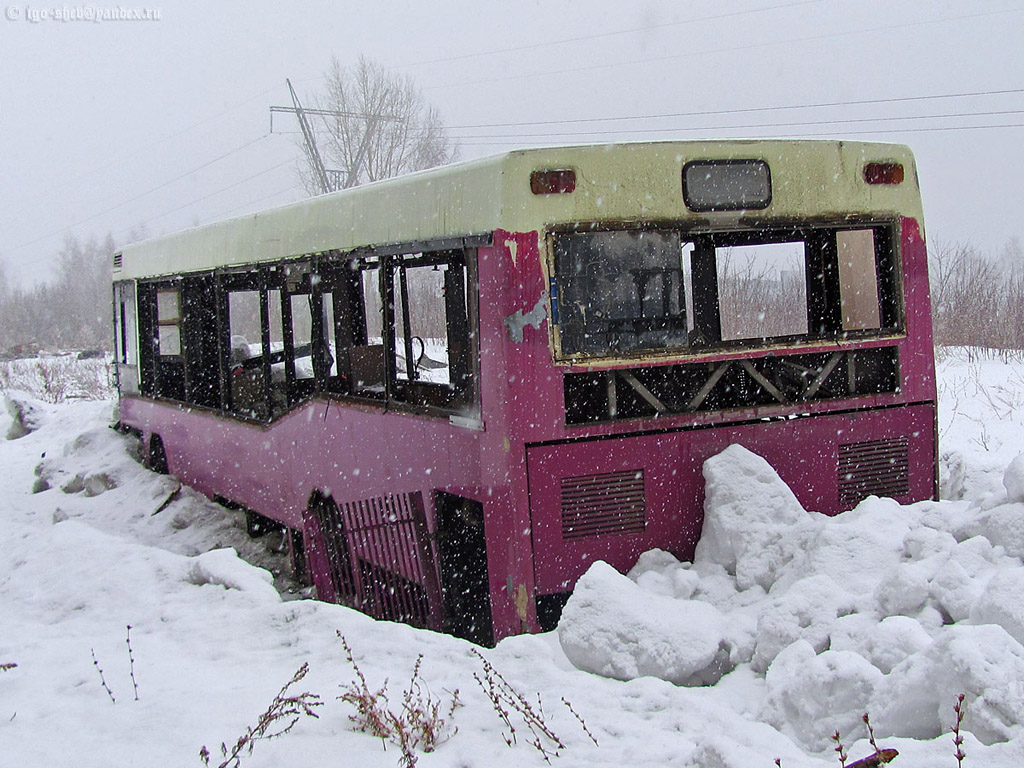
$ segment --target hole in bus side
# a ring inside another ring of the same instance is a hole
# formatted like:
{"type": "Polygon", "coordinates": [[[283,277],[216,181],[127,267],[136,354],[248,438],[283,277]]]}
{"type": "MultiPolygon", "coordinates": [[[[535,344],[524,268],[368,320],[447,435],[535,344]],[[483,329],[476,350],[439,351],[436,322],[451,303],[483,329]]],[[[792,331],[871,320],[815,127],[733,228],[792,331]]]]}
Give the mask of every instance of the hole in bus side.
{"type": "Polygon", "coordinates": [[[169,474],[169,467],[166,453],[162,439],[159,434],[153,434],[150,438],[147,453],[146,466],[152,471],[159,474],[169,474]]]}
{"type": "Polygon", "coordinates": [[[493,646],[494,642],[483,509],[482,503],[444,492],[435,492],[439,567],[444,614],[444,631],[480,645],[493,646]]]}

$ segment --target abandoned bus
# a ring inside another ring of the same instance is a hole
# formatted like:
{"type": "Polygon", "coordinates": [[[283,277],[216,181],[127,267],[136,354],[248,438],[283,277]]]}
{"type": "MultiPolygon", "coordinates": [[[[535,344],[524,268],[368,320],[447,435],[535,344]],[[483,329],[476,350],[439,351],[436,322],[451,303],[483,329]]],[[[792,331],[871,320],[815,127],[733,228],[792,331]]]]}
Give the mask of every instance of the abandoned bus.
{"type": "Polygon", "coordinates": [[[296,568],[309,576],[319,598],[351,605],[377,617],[443,630],[486,645],[514,633],[552,628],[577,579],[598,558],[626,571],[643,551],[657,547],[691,559],[702,526],[703,461],[736,442],[768,459],[806,508],[834,515],[873,493],[906,502],[933,497],[936,490],[935,382],[922,214],[914,158],[903,145],[776,140],[642,143],[523,150],[385,181],[126,247],[114,257],[114,307],[121,427],[140,436],[151,465],[287,534],[296,568]]]}

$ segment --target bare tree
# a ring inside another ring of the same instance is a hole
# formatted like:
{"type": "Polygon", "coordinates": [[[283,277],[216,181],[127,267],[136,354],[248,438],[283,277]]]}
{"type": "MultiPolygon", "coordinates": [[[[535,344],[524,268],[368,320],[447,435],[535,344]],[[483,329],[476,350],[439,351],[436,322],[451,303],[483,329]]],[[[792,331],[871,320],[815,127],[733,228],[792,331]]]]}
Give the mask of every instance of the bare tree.
{"type": "Polygon", "coordinates": [[[1020,244],[1011,239],[997,258],[984,254],[969,244],[939,244],[931,247],[929,254],[929,268],[935,338],[936,344],[942,346],[978,346],[994,349],[1024,349],[1024,270],[1019,259],[1020,244]]]}
{"type": "MultiPolygon", "coordinates": [[[[327,167],[341,170],[339,187],[350,187],[444,164],[456,158],[457,148],[444,126],[437,109],[426,103],[419,88],[410,77],[394,73],[378,63],[361,56],[353,67],[345,67],[335,58],[326,76],[326,90],[314,100],[318,109],[335,113],[314,124],[320,152],[327,167]]],[[[307,160],[300,170],[304,185],[309,193],[318,193],[315,176],[307,160]]]]}

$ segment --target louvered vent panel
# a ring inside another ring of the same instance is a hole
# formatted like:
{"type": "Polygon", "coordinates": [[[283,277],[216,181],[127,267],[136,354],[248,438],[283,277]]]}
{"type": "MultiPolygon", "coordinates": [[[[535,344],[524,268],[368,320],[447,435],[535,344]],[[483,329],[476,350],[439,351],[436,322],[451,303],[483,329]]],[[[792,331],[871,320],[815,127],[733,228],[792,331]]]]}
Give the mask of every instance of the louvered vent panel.
{"type": "Polygon", "coordinates": [[[605,535],[644,532],[646,517],[643,469],[619,472],[563,478],[561,482],[561,522],[563,539],[573,539],[605,535]]]}
{"type": "Polygon", "coordinates": [[[116,252],[113,257],[113,271],[121,271],[123,261],[123,257],[121,252],[116,252]]]}
{"type": "Polygon", "coordinates": [[[839,486],[839,501],[846,506],[851,506],[870,495],[893,497],[905,495],[909,492],[908,477],[908,439],[903,437],[840,445],[838,474],[839,486]]]}

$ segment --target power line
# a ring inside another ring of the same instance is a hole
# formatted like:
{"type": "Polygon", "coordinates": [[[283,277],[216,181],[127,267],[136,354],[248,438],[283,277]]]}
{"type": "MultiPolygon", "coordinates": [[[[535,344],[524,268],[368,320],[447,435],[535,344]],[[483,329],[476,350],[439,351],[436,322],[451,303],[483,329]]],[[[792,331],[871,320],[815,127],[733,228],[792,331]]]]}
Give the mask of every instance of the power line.
{"type": "MultiPolygon", "coordinates": [[[[257,173],[240,180],[227,186],[190,201],[171,210],[150,218],[140,223],[148,224],[177,212],[253,180],[257,178],[294,162],[293,157],[283,162],[276,164],[257,173]]],[[[115,235],[127,232],[134,228],[136,224],[118,231],[114,233],[115,235]]]]}
{"type": "Polygon", "coordinates": [[[218,220],[222,218],[272,198],[277,197],[287,192],[295,191],[297,186],[293,183],[288,186],[277,191],[260,197],[250,201],[242,205],[236,206],[206,219],[207,222],[218,220]]]}
{"type": "MultiPolygon", "coordinates": [[[[954,126],[940,126],[908,128],[884,128],[843,131],[842,137],[865,135],[920,133],[973,130],[1024,128],[1024,123],[1004,123],[996,124],[954,126]]],[[[806,133],[779,132],[775,133],[759,134],[756,138],[760,139],[783,138],[806,138],[828,136],[834,136],[834,133],[826,131],[818,131],[806,133]]],[[[489,147],[509,147],[512,142],[508,140],[475,140],[466,142],[466,146],[489,147]]],[[[527,146],[545,146],[551,144],[550,140],[530,139],[514,145],[520,148],[527,146]]],[[[707,130],[703,128],[684,128],[680,129],[665,129],[665,133],[692,133],[707,130]]],[[[737,126],[727,130],[744,130],[743,126],[737,126]]],[[[582,143],[602,143],[602,142],[584,142],[582,143]]],[[[729,137],[732,139],[740,137],[729,137]]]]}
{"type": "Polygon", "coordinates": [[[996,11],[891,25],[795,38],[745,45],[681,53],[655,57],[634,59],[629,61],[606,63],[539,72],[508,75],[492,78],[430,86],[426,86],[423,90],[436,90],[446,88],[455,88],[524,79],[631,66],[704,56],[722,53],[735,53],[770,47],[823,40],[833,38],[918,27],[928,25],[971,19],[1024,11],[1024,7],[996,11]]]}
{"type": "MultiPolygon", "coordinates": [[[[939,126],[910,128],[872,129],[857,130],[846,132],[843,135],[859,135],[905,133],[922,133],[952,131],[1020,128],[1024,127],[1024,123],[1005,123],[1001,124],[992,124],[957,126],[939,126]]],[[[811,137],[822,135],[821,132],[801,134],[783,134],[795,138],[811,137]]]]}
{"type": "MultiPolygon", "coordinates": [[[[275,85],[249,97],[211,116],[199,120],[168,135],[154,139],[145,144],[125,153],[120,152],[103,163],[83,172],[73,175],[66,179],[65,184],[80,181],[100,171],[107,171],[120,166],[131,159],[154,147],[190,132],[199,127],[216,120],[258,99],[279,87],[275,85]]],[[[50,193],[42,192],[28,198],[20,198],[19,203],[40,198],[50,193]]]]}
{"type": "Polygon", "coordinates": [[[514,53],[541,48],[602,39],[703,22],[714,21],[820,3],[824,0],[802,0],[796,2],[694,18],[684,20],[589,35],[585,35],[519,46],[433,59],[401,65],[404,68],[409,68],[509,53],[514,53]]]}
{"type": "Polygon", "coordinates": [[[625,128],[608,130],[567,131],[532,133],[461,135],[453,137],[460,139],[525,138],[593,136],[620,134],[627,130],[632,134],[642,134],[700,130],[707,131],[822,126],[880,122],[907,121],[1016,115],[1024,114],[1024,109],[974,112],[947,113],[931,115],[876,117],[872,118],[855,118],[809,121],[777,122],[751,124],[672,127],[652,128],[625,128]]]}
{"type": "Polygon", "coordinates": [[[450,130],[494,128],[526,126],[560,125],[570,123],[585,123],[715,116],[796,110],[854,106],[862,106],[953,99],[958,98],[1024,94],[1024,88],[1004,89],[902,97],[825,102],[803,104],[737,108],[720,110],[703,110],[684,112],[612,117],[596,117],[554,120],[472,124],[445,126],[450,130]]]}
{"type": "MultiPolygon", "coordinates": [[[[168,186],[233,155],[267,138],[270,134],[268,133],[218,156],[172,179],[147,190],[129,199],[67,226],[61,228],[61,231],[73,229],[114,211],[168,186]]],[[[11,253],[31,246],[60,234],[60,231],[48,233],[33,240],[13,247],[11,253]]]]}

